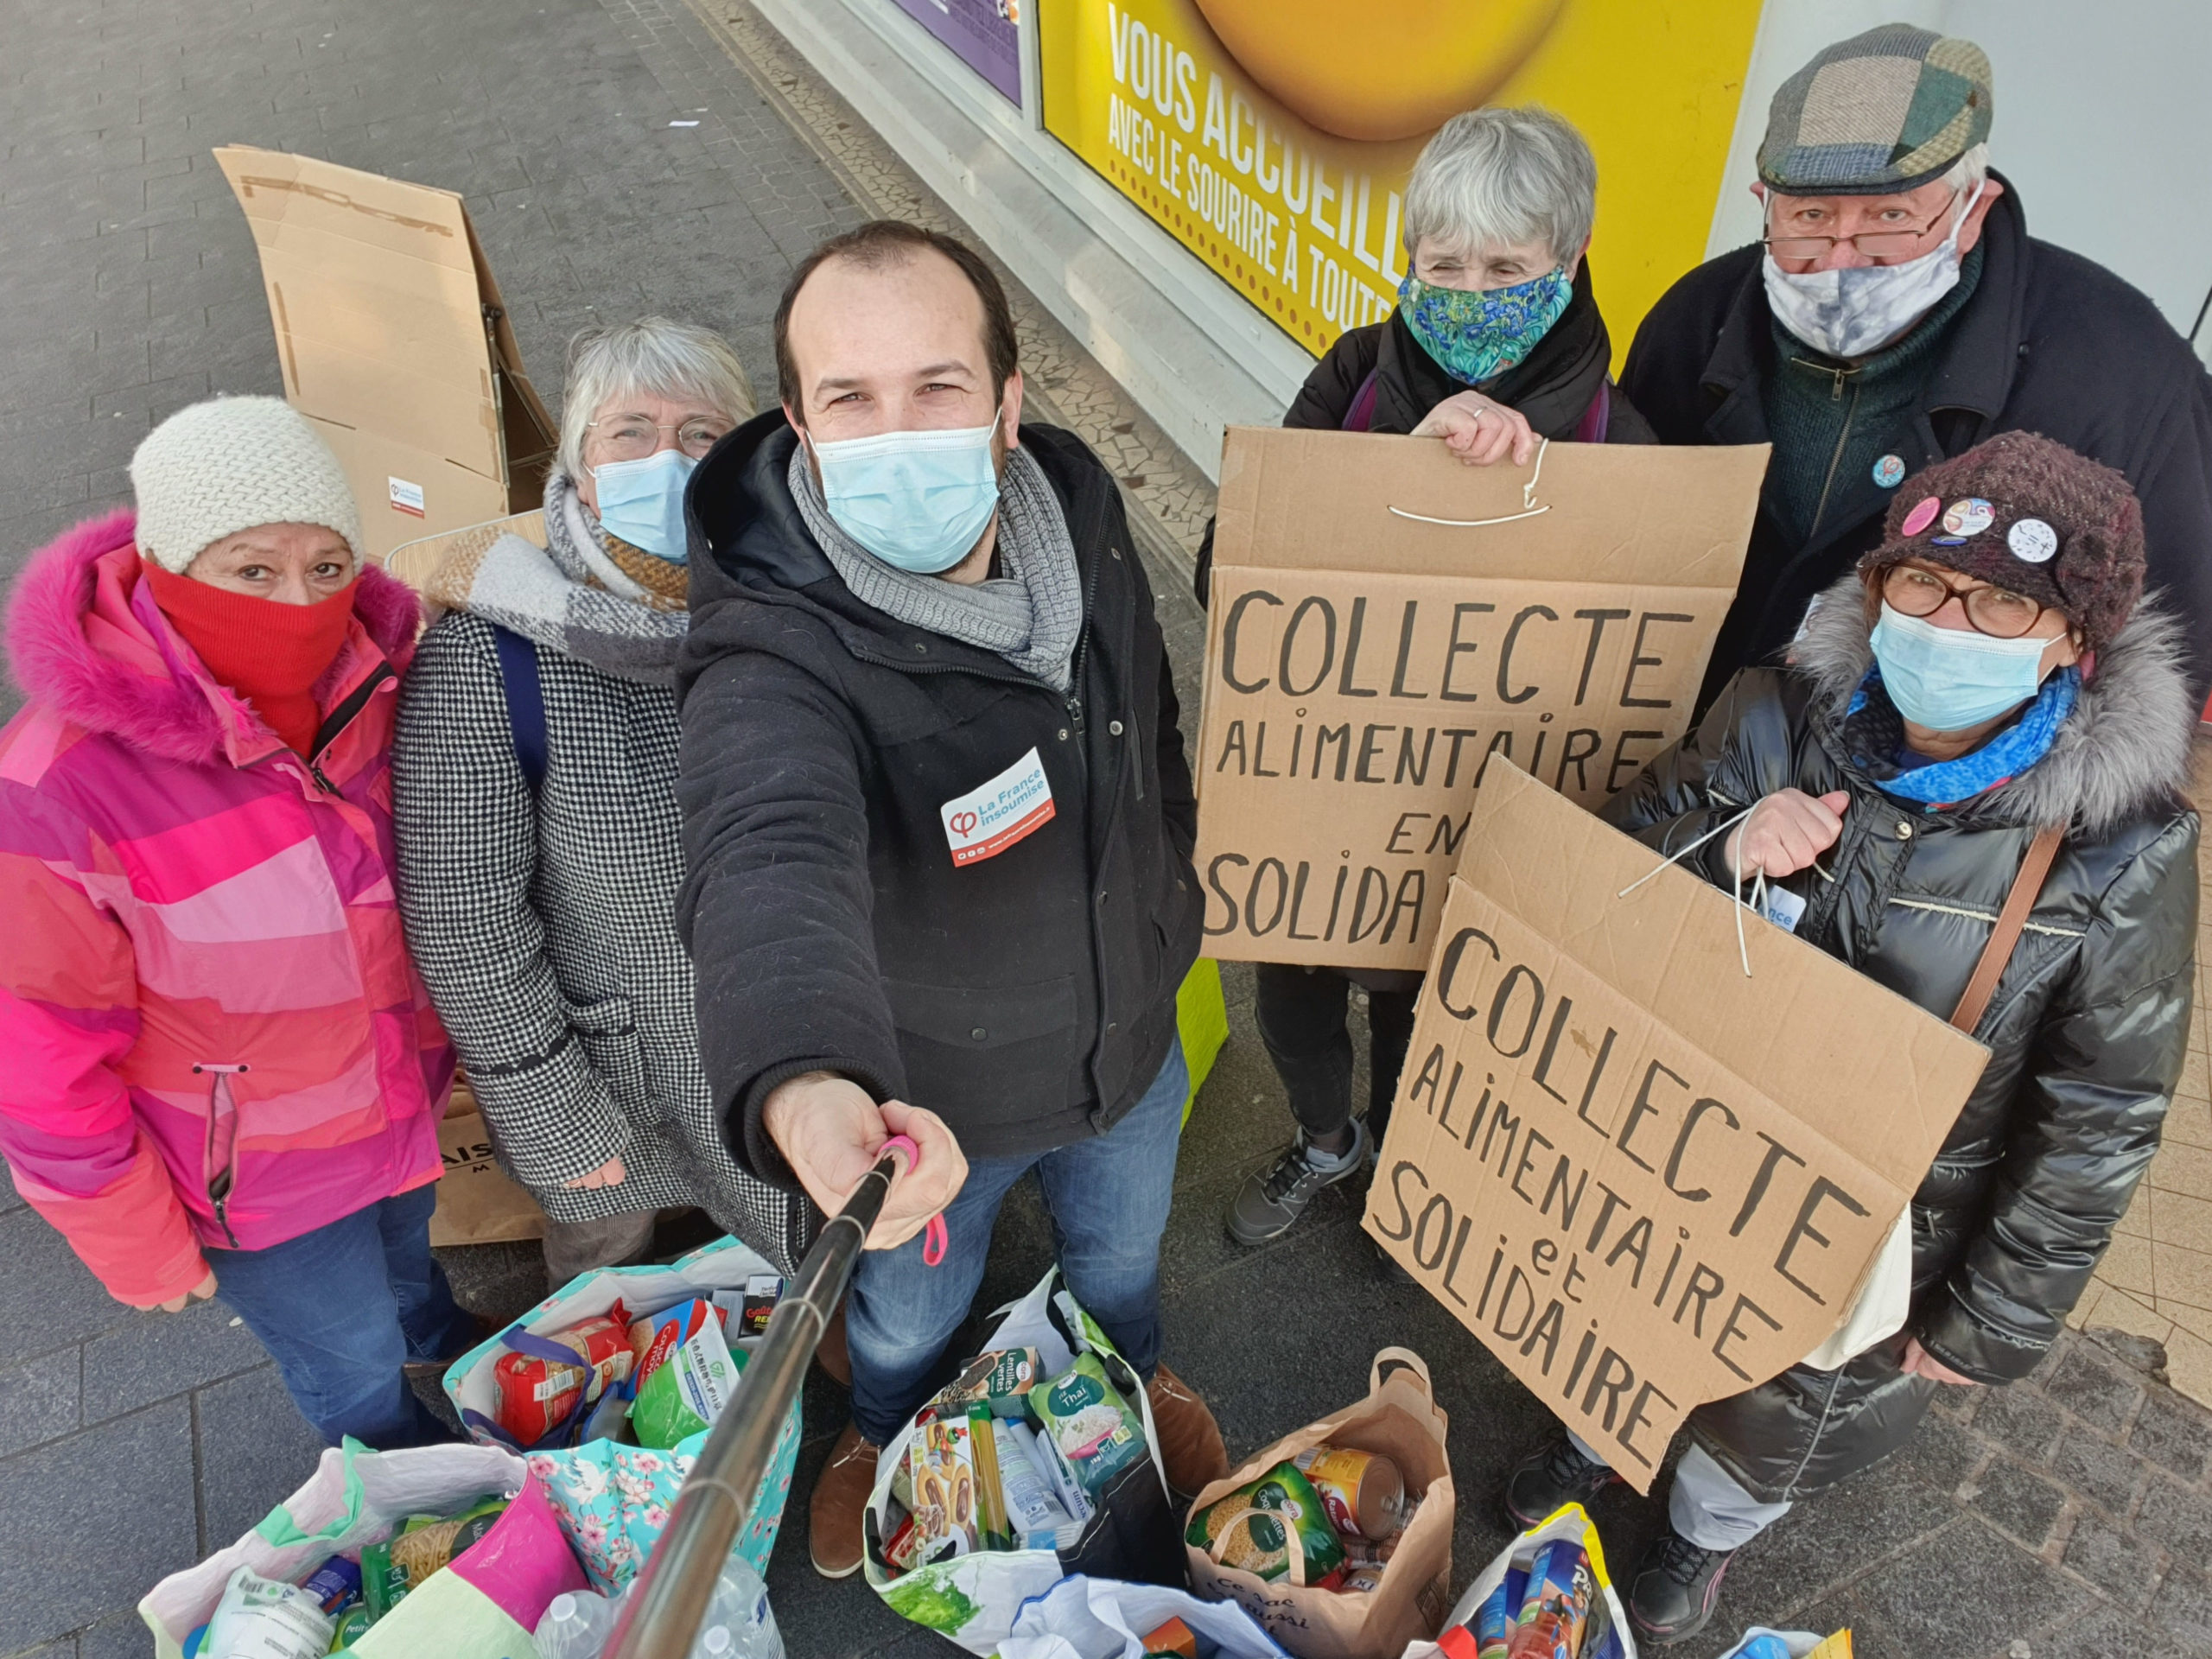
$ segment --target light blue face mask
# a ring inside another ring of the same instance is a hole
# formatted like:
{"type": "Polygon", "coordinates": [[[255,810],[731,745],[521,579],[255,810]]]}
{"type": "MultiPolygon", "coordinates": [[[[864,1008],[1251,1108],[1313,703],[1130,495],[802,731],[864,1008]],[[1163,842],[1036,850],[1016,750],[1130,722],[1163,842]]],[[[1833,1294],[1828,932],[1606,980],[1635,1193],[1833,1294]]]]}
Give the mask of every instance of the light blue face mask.
{"type": "Polygon", "coordinates": [[[680,565],[688,562],[688,540],[683,514],[683,496],[688,479],[697,462],[679,450],[668,448],[644,459],[607,463],[593,469],[601,524],[612,535],[660,559],[680,565]]]}
{"type": "Polygon", "coordinates": [[[995,511],[1001,493],[991,446],[999,422],[982,428],[893,431],[855,439],[812,442],[829,512],[835,521],[867,551],[896,569],[918,575],[938,575],[954,567],[972,550],[995,511]]]}
{"type": "Polygon", "coordinates": [[[1885,693],[1904,719],[1934,732],[1956,732],[2001,715],[2035,697],[2042,683],[2042,655],[2050,640],[2032,638],[1999,639],[1972,631],[1945,629],[1925,619],[1904,615],[1885,603],[1870,639],[1885,693]]]}

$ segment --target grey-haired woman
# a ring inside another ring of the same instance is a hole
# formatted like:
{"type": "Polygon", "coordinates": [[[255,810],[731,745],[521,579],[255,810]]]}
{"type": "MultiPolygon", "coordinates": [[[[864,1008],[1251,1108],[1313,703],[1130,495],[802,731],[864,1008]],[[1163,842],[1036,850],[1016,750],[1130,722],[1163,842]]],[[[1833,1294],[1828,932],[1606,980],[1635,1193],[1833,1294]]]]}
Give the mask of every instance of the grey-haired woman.
{"type": "Polygon", "coordinates": [[[673,668],[688,626],[683,487],[693,465],[754,408],[745,372],[726,340],[704,328],[652,318],[581,334],[571,346],[558,457],[545,489],[545,547],[513,534],[448,557],[426,584],[437,620],[423,639],[403,694],[394,760],[402,908],[413,954],[468,1075],[499,1159],[550,1217],[543,1249],[556,1286],[588,1268],[643,1259],[661,1208],[696,1205],[780,1264],[791,1264],[803,1222],[787,1198],[741,1172],[728,1152],[699,1060],[691,968],[671,918],[683,862],[674,789],[679,743],[673,668]]]}
{"type": "MultiPolygon", "coordinates": [[[[1609,379],[1611,347],[1584,257],[1595,219],[1596,166],[1586,140],[1566,119],[1539,107],[1487,107],[1453,117],[1421,151],[1407,188],[1405,241],[1408,270],[1392,316],[1342,335],[1313,372],[1284,419],[1286,426],[1440,436],[1464,462],[1529,464],[1540,439],[1651,443],[1652,431],[1609,379]]],[[[1360,1171],[1382,1135],[1412,1028],[1419,973],[1262,963],[1256,970],[1256,1020],[1300,1127],[1291,1146],[1238,1191],[1224,1219],[1237,1243],[1257,1245],[1286,1231],[1323,1189],[1360,1171]],[[1367,991],[1371,1105],[1364,1121],[1352,1117],[1353,1057],[1345,1007],[1354,984],[1367,991]]],[[[1198,596],[1207,597],[1211,531],[1198,558],[1198,596]]]]}

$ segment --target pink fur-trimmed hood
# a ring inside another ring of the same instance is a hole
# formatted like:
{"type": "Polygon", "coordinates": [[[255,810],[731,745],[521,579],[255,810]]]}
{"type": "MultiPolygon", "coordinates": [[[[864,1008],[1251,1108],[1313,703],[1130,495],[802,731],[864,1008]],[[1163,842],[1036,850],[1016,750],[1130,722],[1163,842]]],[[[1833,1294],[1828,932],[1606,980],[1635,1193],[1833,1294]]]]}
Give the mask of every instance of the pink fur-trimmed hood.
{"type": "MultiPolygon", "coordinates": [[[[28,702],[53,709],[86,730],[105,733],[161,759],[194,764],[217,760],[226,751],[226,725],[258,726],[247,705],[213,682],[183,641],[151,606],[132,603],[139,560],[134,545],[135,513],[126,509],[75,525],[32,556],[13,588],[4,627],[10,675],[28,702]]],[[[358,580],[353,633],[331,675],[358,676],[363,645],[371,645],[400,673],[411,659],[421,608],[413,591],[376,567],[365,565],[358,580]]]]}

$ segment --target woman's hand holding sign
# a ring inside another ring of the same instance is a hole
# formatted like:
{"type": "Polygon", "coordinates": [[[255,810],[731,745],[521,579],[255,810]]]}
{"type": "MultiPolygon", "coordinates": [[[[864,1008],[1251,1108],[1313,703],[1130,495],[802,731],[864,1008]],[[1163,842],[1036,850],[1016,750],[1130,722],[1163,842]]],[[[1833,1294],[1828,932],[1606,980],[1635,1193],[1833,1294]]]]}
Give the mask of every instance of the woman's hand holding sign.
{"type": "Polygon", "coordinates": [[[1526,466],[1535,452],[1538,438],[1522,413],[1473,391],[1464,391],[1437,404],[1413,431],[1412,437],[1441,437],[1456,457],[1469,465],[1491,465],[1510,455],[1516,466],[1526,466]]]}
{"type": "Polygon", "coordinates": [[[920,1154],[893,1187],[865,1243],[869,1249],[893,1249],[913,1236],[957,1194],[968,1173],[964,1156],[950,1130],[933,1113],[893,1100],[878,1105],[860,1085],[830,1072],[812,1072],[787,1079],[771,1092],[763,1109],[763,1126],[812,1200],[828,1215],[836,1215],[853,1190],[876,1164],[885,1142],[896,1134],[911,1137],[920,1154]]]}
{"type": "Polygon", "coordinates": [[[1848,791],[1836,791],[1816,798],[1792,787],[1764,797],[1740,826],[1730,836],[1725,849],[1725,868],[1746,878],[1761,872],[1770,880],[1789,876],[1808,867],[1840,838],[1843,814],[1849,802],[1848,791]]]}

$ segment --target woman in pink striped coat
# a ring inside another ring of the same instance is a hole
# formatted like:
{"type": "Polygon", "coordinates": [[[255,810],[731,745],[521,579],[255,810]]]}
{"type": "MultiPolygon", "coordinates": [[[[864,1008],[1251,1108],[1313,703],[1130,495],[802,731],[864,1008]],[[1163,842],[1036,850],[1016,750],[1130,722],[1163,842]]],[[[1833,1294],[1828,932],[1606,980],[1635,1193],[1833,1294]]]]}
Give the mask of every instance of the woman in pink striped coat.
{"type": "Polygon", "coordinates": [[[389,755],[399,676],[410,657],[418,611],[410,591],[360,561],[358,511],[336,460],[303,418],[278,399],[237,397],[191,406],[156,428],[132,460],[137,508],[79,524],[31,558],[7,613],[8,657],[26,702],[0,742],[0,1143],[17,1188],[121,1302],[172,1312],[214,1294],[238,1311],[276,1358],[300,1409],[332,1444],[347,1433],[384,1448],[442,1437],[404,1382],[405,1363],[446,1358],[473,1338],[427,1243],[453,1054],[407,954],[394,894],[389,755]]]}

